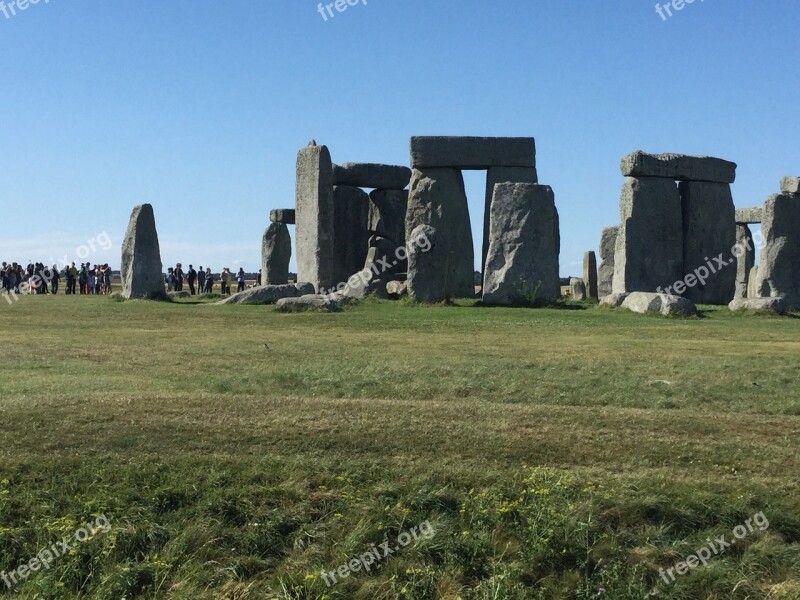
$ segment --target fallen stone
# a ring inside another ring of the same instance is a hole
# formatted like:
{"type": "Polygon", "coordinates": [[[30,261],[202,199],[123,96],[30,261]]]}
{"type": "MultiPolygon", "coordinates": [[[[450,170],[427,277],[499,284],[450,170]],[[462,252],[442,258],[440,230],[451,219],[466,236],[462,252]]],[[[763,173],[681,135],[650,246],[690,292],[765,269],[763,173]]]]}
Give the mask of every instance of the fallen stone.
{"type": "Polygon", "coordinates": [[[533,138],[519,137],[467,137],[423,136],[411,138],[411,166],[418,169],[440,168],[449,167],[463,169],[487,169],[493,167],[535,167],[535,142],[533,138]]]}
{"type": "Polygon", "coordinates": [[[755,263],[755,248],[751,232],[747,225],[737,224],[736,229],[736,252],[740,254],[736,258],[737,263],[735,289],[734,299],[740,299],[748,297],[749,278],[755,263]]]}
{"type": "Polygon", "coordinates": [[[122,296],[127,299],[157,299],[165,297],[165,284],[160,253],[160,249],[153,209],[150,204],[143,204],[134,207],[122,245],[121,268],[122,290],[122,296]]]}
{"type": "MultiPolygon", "coordinates": [[[[446,271],[442,274],[446,285],[445,293],[448,298],[474,297],[474,253],[469,211],[463,178],[460,170],[449,168],[413,170],[406,217],[406,240],[409,247],[414,243],[413,231],[420,225],[428,225],[437,231],[436,263],[426,259],[419,264],[419,268],[442,268],[446,271]],[[442,262],[439,255],[443,250],[445,254],[442,262]]],[[[439,276],[430,276],[417,272],[418,277],[438,281],[439,276]]],[[[427,302],[435,302],[439,300],[423,300],[427,302]]],[[[409,263],[409,277],[412,269],[409,263]]]]}
{"type": "Polygon", "coordinates": [[[579,301],[584,301],[587,299],[587,295],[585,283],[583,279],[579,278],[570,278],[570,293],[572,300],[579,301]]]}
{"type": "Polygon", "coordinates": [[[695,304],[686,298],[672,295],[642,292],[633,292],[628,295],[621,304],[621,307],[642,314],[660,314],[666,316],[690,316],[698,314],[695,304]]]}
{"type": "Polygon", "coordinates": [[[738,224],[758,224],[762,223],[763,207],[756,207],[741,209],[736,209],[735,214],[735,222],[738,224]]]}
{"type": "Polygon", "coordinates": [[[600,305],[608,306],[614,308],[620,307],[629,294],[625,293],[613,293],[600,297],[600,305]]]}
{"type": "Polygon", "coordinates": [[[637,151],[621,159],[621,173],[627,177],[655,177],[666,178],[678,181],[699,181],[723,183],[731,184],[735,181],[736,164],[719,158],[691,156],[676,154],[649,154],[641,151],[637,151]]]}
{"type": "Polygon", "coordinates": [[[415,302],[433,303],[442,302],[447,298],[448,248],[446,241],[442,240],[437,229],[428,225],[422,224],[413,229],[409,235],[410,239],[425,238],[428,242],[427,250],[415,244],[409,246],[407,281],[408,291],[410,299],[415,302]]]}
{"type": "Polygon", "coordinates": [[[726,305],[734,298],[736,286],[736,268],[730,254],[736,242],[735,208],[729,184],[701,182],[681,182],[679,187],[681,196],[683,220],[683,257],[684,275],[698,273],[698,268],[710,272],[704,283],[698,276],[696,285],[686,287],[685,293],[676,293],[689,299],[696,304],[726,305]],[[715,257],[727,262],[728,266],[720,266],[715,257]]]}
{"type": "Polygon", "coordinates": [[[613,292],[620,293],[639,291],[646,292],[655,292],[660,288],[665,289],[683,278],[683,240],[681,199],[676,183],[671,180],[652,177],[642,178],[626,178],[621,194],[620,205],[621,222],[615,242],[613,292]]]}
{"type": "Polygon", "coordinates": [[[364,191],[357,187],[339,185],[334,188],[334,232],[335,278],[337,283],[347,281],[350,276],[364,268],[369,248],[370,235],[368,229],[369,207],[369,197],[364,191]]]}
{"type": "Polygon", "coordinates": [[[404,281],[397,281],[393,280],[386,283],[386,291],[390,299],[398,299],[403,296],[408,294],[408,290],[407,283],[404,281]]]}
{"type": "Polygon", "coordinates": [[[270,211],[270,221],[274,223],[282,223],[288,225],[294,225],[296,220],[296,209],[275,209],[270,211]]]}
{"type": "Polygon", "coordinates": [[[588,251],[584,254],[583,269],[583,283],[584,281],[586,295],[588,299],[597,300],[599,299],[598,287],[598,279],[596,255],[594,251],[588,251]]]}
{"type": "Polygon", "coordinates": [[[344,185],[362,188],[370,188],[394,190],[403,190],[408,186],[412,171],[407,167],[390,165],[366,163],[346,163],[333,166],[333,185],[344,185]]]}
{"type": "Polygon", "coordinates": [[[262,258],[261,262],[262,280],[263,285],[283,285],[288,283],[289,268],[292,250],[291,245],[291,237],[287,225],[283,223],[272,222],[266,230],[262,239],[262,258]]]}
{"type": "Polygon", "coordinates": [[[781,181],[781,192],[785,194],[800,194],[800,177],[784,177],[781,181]]]}
{"type": "Polygon", "coordinates": [[[325,146],[311,145],[300,150],[297,157],[296,180],[296,244],[298,280],[312,282],[316,289],[327,288],[335,285],[334,228],[333,185],[332,164],[329,151],[325,146]]]}
{"type": "Polygon", "coordinates": [[[773,195],[765,201],[761,232],[764,242],[761,252],[757,283],[757,296],[761,298],[784,297],[791,310],[800,307],[800,195],[773,195]]]}
{"type": "Polygon", "coordinates": [[[784,297],[772,297],[770,298],[738,298],[733,300],[728,306],[731,311],[745,310],[750,311],[769,312],[777,314],[784,314],[791,310],[784,297]]]}
{"type": "Polygon", "coordinates": [[[560,244],[559,219],[552,189],[548,186],[533,184],[517,184],[506,183],[496,185],[494,197],[491,205],[490,244],[486,262],[483,293],[483,303],[487,305],[510,305],[554,302],[560,298],[559,262],[560,244]]]}
{"type": "Polygon", "coordinates": [[[598,270],[598,296],[602,298],[612,293],[614,270],[614,256],[618,227],[604,228],[601,236],[600,245],[600,255],[601,263],[598,270]]]}
{"type": "Polygon", "coordinates": [[[370,232],[389,239],[397,246],[402,246],[405,242],[405,221],[408,199],[408,192],[394,190],[376,189],[369,194],[369,211],[368,228],[370,232]]]}
{"type": "Polygon", "coordinates": [[[244,290],[216,303],[221,305],[236,304],[274,304],[281,299],[306,295],[314,293],[314,286],[309,283],[296,283],[298,284],[274,285],[265,285],[244,290]]]}
{"type": "Polygon", "coordinates": [[[283,313],[302,312],[312,310],[318,310],[324,312],[338,312],[345,303],[343,299],[334,295],[324,295],[310,294],[297,297],[289,297],[278,300],[276,304],[276,310],[283,313]]]}

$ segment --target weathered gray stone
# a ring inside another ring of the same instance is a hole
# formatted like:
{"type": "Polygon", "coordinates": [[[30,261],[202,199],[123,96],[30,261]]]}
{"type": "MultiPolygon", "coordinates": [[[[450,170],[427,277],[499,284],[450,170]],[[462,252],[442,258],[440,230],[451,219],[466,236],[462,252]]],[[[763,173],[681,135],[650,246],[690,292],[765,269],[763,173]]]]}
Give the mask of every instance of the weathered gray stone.
{"type": "Polygon", "coordinates": [[[296,283],[298,284],[274,285],[265,285],[247,289],[222,300],[216,303],[221,305],[234,304],[274,304],[281,299],[301,296],[314,293],[314,286],[309,283],[296,283]]]}
{"type": "Polygon", "coordinates": [[[552,189],[548,186],[533,184],[519,184],[503,183],[495,186],[494,198],[491,205],[490,244],[485,267],[483,303],[487,305],[510,305],[534,301],[551,302],[560,299],[559,261],[560,245],[559,220],[552,189]]]}
{"type": "Polygon", "coordinates": [[[781,192],[785,194],[800,194],[800,177],[784,177],[781,181],[781,192]]]}
{"type": "Polygon", "coordinates": [[[676,154],[649,154],[641,151],[637,151],[621,159],[621,173],[627,177],[658,177],[681,181],[701,181],[731,184],[735,181],[736,164],[719,158],[691,156],[676,154]]]}
{"type": "Polygon", "coordinates": [[[616,240],[614,256],[614,267],[613,292],[620,293],[637,291],[654,292],[660,287],[667,288],[683,277],[683,245],[681,200],[676,182],[666,179],[649,177],[645,178],[626,178],[621,194],[620,205],[621,222],[616,240]]]}
{"type": "MultiPolygon", "coordinates": [[[[443,168],[439,169],[413,170],[406,217],[406,239],[410,245],[413,238],[410,234],[420,225],[429,225],[437,231],[437,256],[440,251],[446,251],[445,268],[446,297],[474,297],[474,253],[468,205],[461,172],[457,169],[443,168]]],[[[427,265],[441,267],[441,262],[433,263],[426,258],[421,264],[422,269],[427,265]]],[[[426,279],[437,280],[437,277],[416,273],[426,279]]]]}
{"type": "Polygon", "coordinates": [[[667,316],[689,316],[697,314],[696,306],[688,299],[678,296],[664,294],[641,292],[634,292],[629,294],[622,303],[621,307],[638,313],[647,314],[659,314],[667,316]]]}
{"type": "Polygon", "coordinates": [[[739,299],[748,297],[749,277],[755,263],[755,248],[751,232],[747,225],[737,224],[736,229],[736,259],[737,263],[735,293],[734,298],[739,299]]]}
{"type": "Polygon", "coordinates": [[[614,256],[618,227],[613,227],[605,228],[602,233],[600,243],[600,256],[601,262],[598,272],[598,294],[600,298],[604,297],[612,293],[613,286],[614,266],[614,256]]]}
{"type": "Polygon", "coordinates": [[[409,183],[411,175],[409,167],[368,163],[345,163],[341,165],[334,165],[333,170],[334,185],[345,185],[363,188],[370,188],[396,190],[404,190],[409,183]]]}
{"type": "Polygon", "coordinates": [[[408,192],[394,190],[376,189],[369,194],[369,231],[389,239],[399,247],[405,244],[405,221],[408,198],[408,192]]]}
{"type": "Polygon", "coordinates": [[[748,279],[747,294],[747,298],[753,299],[758,298],[759,294],[758,289],[758,266],[753,266],[749,274],[748,279]]]}
{"type": "Polygon", "coordinates": [[[770,312],[778,314],[783,314],[791,310],[784,297],[772,297],[770,298],[738,298],[733,300],[728,306],[731,311],[745,310],[749,311],[770,312]]]}
{"type": "Polygon", "coordinates": [[[333,183],[331,158],[327,147],[312,145],[300,150],[297,157],[296,204],[296,245],[298,276],[299,280],[311,282],[317,290],[323,287],[331,287],[335,283],[333,183]]]}
{"type": "Polygon", "coordinates": [[[590,299],[595,300],[599,300],[598,287],[598,280],[596,255],[594,251],[588,251],[584,254],[583,269],[583,279],[586,290],[586,296],[590,299]]]}
{"type": "Polygon", "coordinates": [[[697,304],[727,305],[734,297],[736,285],[736,270],[730,258],[732,249],[736,242],[735,210],[729,184],[701,182],[681,182],[679,187],[681,195],[683,220],[683,256],[684,274],[694,273],[696,269],[706,266],[710,261],[714,270],[703,282],[698,280],[697,284],[687,288],[683,295],[697,304]],[[729,265],[720,268],[713,258],[721,256],[729,265]]]}
{"type": "Polygon", "coordinates": [[[580,278],[570,278],[570,295],[572,300],[579,301],[584,301],[587,299],[587,295],[586,286],[584,280],[580,278]]]}
{"type": "Polygon", "coordinates": [[[288,283],[289,266],[291,257],[291,237],[287,225],[283,223],[272,222],[266,230],[262,239],[262,258],[261,263],[262,283],[266,285],[283,285],[288,283]]]}
{"type": "Polygon", "coordinates": [[[165,297],[165,284],[160,253],[160,247],[155,222],[153,208],[149,203],[134,207],[122,245],[121,269],[122,289],[122,296],[127,299],[153,299],[165,297]]]}
{"type": "Polygon", "coordinates": [[[294,225],[296,221],[296,213],[295,209],[275,209],[270,211],[270,221],[274,223],[282,223],[288,225],[294,225]]]}
{"type": "Polygon", "coordinates": [[[382,277],[388,279],[395,274],[407,271],[407,253],[402,246],[399,246],[390,239],[375,235],[369,239],[369,248],[363,268],[372,272],[374,277],[382,277]]]}
{"type": "Polygon", "coordinates": [[[482,245],[481,270],[485,272],[486,257],[488,253],[489,244],[491,204],[494,194],[494,189],[497,184],[504,183],[529,183],[534,184],[538,183],[538,175],[535,167],[491,167],[487,171],[485,201],[483,225],[483,241],[482,245]]]}
{"type": "Polygon", "coordinates": [[[758,297],[776,297],[783,296],[792,311],[800,306],[800,195],[772,195],[765,203],[761,232],[764,242],[761,253],[757,284],[758,297]]]}
{"type": "Polygon", "coordinates": [[[600,297],[600,304],[602,305],[609,306],[613,308],[617,308],[621,306],[629,294],[625,293],[613,293],[600,297]]]}
{"type": "Polygon", "coordinates": [[[407,284],[405,281],[393,281],[395,280],[387,282],[386,286],[386,290],[389,298],[394,299],[398,299],[408,293],[407,284]]]}
{"type": "Polygon", "coordinates": [[[318,310],[324,312],[338,312],[346,302],[343,298],[333,295],[324,295],[310,294],[297,297],[288,297],[278,300],[276,304],[276,311],[285,313],[302,312],[312,310],[318,310]]]}
{"type": "Polygon", "coordinates": [[[407,283],[410,299],[416,302],[434,303],[444,301],[447,297],[447,280],[449,253],[448,245],[436,229],[430,225],[422,224],[414,228],[409,235],[409,240],[422,239],[427,240],[427,245],[409,244],[407,283]]]}
{"type": "Polygon", "coordinates": [[[533,138],[519,137],[467,137],[424,136],[411,138],[411,166],[418,169],[450,167],[462,169],[487,169],[491,167],[535,167],[535,142],[533,138]]]}
{"type": "Polygon", "coordinates": [[[738,224],[760,224],[762,220],[763,207],[756,207],[741,209],[736,209],[735,214],[735,222],[738,224]]]}
{"type": "Polygon", "coordinates": [[[370,235],[368,229],[369,207],[369,197],[364,191],[357,187],[345,186],[335,186],[334,191],[334,233],[335,277],[336,283],[346,281],[351,275],[361,270],[364,266],[369,246],[370,235]]]}

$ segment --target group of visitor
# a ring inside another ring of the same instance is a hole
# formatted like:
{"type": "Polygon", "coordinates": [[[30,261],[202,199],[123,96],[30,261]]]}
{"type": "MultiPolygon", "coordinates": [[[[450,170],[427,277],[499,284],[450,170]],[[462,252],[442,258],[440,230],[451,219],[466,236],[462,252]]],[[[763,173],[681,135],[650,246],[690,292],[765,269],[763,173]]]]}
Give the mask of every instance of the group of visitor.
{"type": "Polygon", "coordinates": [[[31,262],[24,268],[21,263],[13,262],[3,262],[0,271],[0,291],[4,294],[12,293],[17,294],[57,294],[63,282],[65,294],[97,295],[111,293],[111,282],[112,270],[108,264],[98,265],[92,265],[88,263],[81,263],[79,269],[73,261],[70,265],[59,268],[56,264],[51,267],[39,262],[31,262]]]}
{"type": "MultiPolygon", "coordinates": [[[[189,293],[193,295],[205,293],[212,293],[215,281],[215,277],[210,268],[204,269],[202,265],[195,269],[190,263],[185,271],[181,263],[177,263],[175,267],[169,267],[166,276],[167,291],[184,292],[184,284],[188,289],[189,293]]],[[[220,295],[226,295],[231,293],[231,283],[234,277],[229,268],[225,267],[219,275],[220,295]]],[[[246,276],[244,271],[241,267],[236,275],[237,291],[243,291],[245,288],[246,276]]]]}

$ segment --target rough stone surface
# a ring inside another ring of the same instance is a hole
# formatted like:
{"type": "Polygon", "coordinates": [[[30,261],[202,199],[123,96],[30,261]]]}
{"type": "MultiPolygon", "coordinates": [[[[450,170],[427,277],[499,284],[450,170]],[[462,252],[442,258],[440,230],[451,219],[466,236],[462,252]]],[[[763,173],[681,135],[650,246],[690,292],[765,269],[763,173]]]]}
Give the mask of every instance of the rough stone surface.
{"type": "Polygon", "coordinates": [[[387,293],[391,299],[398,299],[408,293],[407,284],[405,281],[395,281],[393,280],[386,283],[386,289],[387,293]]]}
{"type": "Polygon", "coordinates": [[[296,221],[296,209],[275,209],[270,211],[270,221],[274,223],[282,223],[288,225],[294,225],[296,221]]]}
{"type": "Polygon", "coordinates": [[[737,265],[734,299],[739,299],[748,297],[749,278],[755,262],[755,248],[751,232],[747,225],[737,224],[736,229],[736,241],[737,251],[742,253],[736,257],[737,265]]]}
{"type": "Polygon", "coordinates": [[[463,169],[487,169],[491,167],[535,167],[535,142],[533,138],[519,137],[467,137],[424,136],[411,138],[411,166],[420,169],[448,167],[463,169]]]}
{"type": "Polygon", "coordinates": [[[262,258],[261,262],[262,278],[262,283],[266,285],[283,285],[288,283],[289,266],[291,257],[291,237],[287,225],[283,223],[272,222],[266,230],[262,239],[262,258]]]}
{"type": "Polygon", "coordinates": [[[758,266],[753,266],[748,276],[747,297],[753,299],[758,298],[758,266]]]}
{"type": "Polygon", "coordinates": [[[309,294],[297,297],[288,297],[278,300],[276,304],[276,311],[285,313],[300,312],[311,310],[317,310],[325,312],[338,312],[346,302],[344,298],[334,295],[325,295],[309,294]]]}
{"type": "Polygon", "coordinates": [[[551,302],[560,299],[559,261],[560,245],[559,220],[552,189],[548,186],[533,184],[520,184],[504,183],[496,186],[491,208],[490,244],[486,262],[483,295],[483,303],[487,305],[511,305],[517,303],[534,301],[551,302]]]}
{"type": "Polygon", "coordinates": [[[735,182],[736,164],[719,158],[691,156],[676,154],[649,154],[641,151],[637,151],[621,159],[621,173],[627,177],[658,177],[681,181],[701,181],[723,183],[729,184],[735,182]]]}
{"type": "Polygon", "coordinates": [[[155,222],[153,208],[149,203],[134,207],[122,245],[121,269],[122,289],[122,296],[127,299],[151,299],[165,297],[165,283],[162,267],[159,242],[155,222]]]}
{"type": "Polygon", "coordinates": [[[335,186],[334,191],[334,242],[335,264],[335,279],[337,283],[345,281],[353,274],[361,270],[364,266],[369,246],[370,235],[368,229],[369,207],[369,197],[364,191],[357,187],[347,186],[335,186]]]}
{"type": "Polygon", "coordinates": [[[409,233],[409,239],[425,238],[428,242],[426,251],[424,245],[413,244],[409,246],[407,282],[409,296],[412,301],[432,303],[444,301],[447,297],[447,277],[449,253],[448,244],[434,227],[424,224],[416,227],[409,233]]]}
{"type": "Polygon", "coordinates": [[[772,312],[778,314],[783,314],[791,310],[784,297],[775,297],[773,298],[738,298],[733,300],[729,305],[729,309],[733,311],[742,310],[747,310],[768,312],[772,312]]]}
{"type": "Polygon", "coordinates": [[[586,289],[586,294],[589,299],[595,300],[599,300],[597,262],[595,251],[589,251],[584,254],[583,269],[583,279],[586,289]]]}
{"type": "Polygon", "coordinates": [[[409,183],[411,175],[409,167],[368,163],[345,163],[341,165],[334,165],[333,170],[334,185],[345,185],[363,188],[371,188],[395,190],[404,190],[409,183]]]}
{"type": "Polygon", "coordinates": [[[698,281],[696,285],[687,288],[683,295],[697,304],[727,305],[734,297],[736,285],[736,269],[731,259],[731,251],[736,242],[735,210],[729,184],[701,182],[682,182],[679,187],[681,195],[683,220],[683,254],[684,274],[692,273],[697,269],[711,262],[716,271],[711,273],[704,283],[698,281]],[[715,267],[714,257],[720,257],[729,264],[725,267],[715,267]]]}
{"type": "Polygon", "coordinates": [[[761,224],[763,213],[763,207],[759,207],[755,207],[742,209],[736,209],[735,214],[735,222],[738,224],[761,224]]]}
{"type": "Polygon", "coordinates": [[[296,228],[295,232],[298,275],[299,280],[311,282],[317,289],[334,286],[335,281],[333,187],[332,164],[329,151],[325,146],[312,145],[300,150],[297,157],[296,180],[296,228]]]}
{"type": "Polygon", "coordinates": [[[216,304],[241,304],[245,303],[254,304],[274,304],[281,299],[293,297],[297,297],[314,292],[314,286],[309,283],[296,283],[298,284],[275,285],[265,285],[247,289],[218,302],[216,304]]]}
{"type": "Polygon", "coordinates": [[[781,181],[781,192],[785,194],[800,194],[800,177],[784,177],[781,181]]]}
{"type": "Polygon", "coordinates": [[[580,278],[570,278],[570,294],[572,299],[576,301],[584,301],[587,299],[587,295],[586,286],[584,280],[580,278]]]}
{"type": "Polygon", "coordinates": [[[600,297],[600,304],[614,308],[620,307],[629,294],[625,293],[619,293],[615,294],[613,293],[600,297]]]}
{"type": "Polygon", "coordinates": [[[402,258],[408,254],[393,241],[378,235],[373,235],[368,242],[369,248],[366,260],[363,266],[365,270],[370,270],[375,277],[391,278],[390,276],[407,271],[407,258],[402,258]]]}
{"type": "Polygon", "coordinates": [[[627,296],[620,307],[639,313],[646,314],[659,314],[667,316],[689,316],[697,314],[697,309],[693,302],[685,298],[677,296],[664,294],[641,292],[633,292],[627,296]]]}
{"type": "Polygon", "coordinates": [[[761,253],[756,289],[760,298],[784,296],[792,311],[800,306],[800,195],[773,195],[765,202],[761,233],[764,241],[761,253]]]}
{"type": "Polygon", "coordinates": [[[620,205],[621,222],[615,244],[613,292],[620,293],[639,291],[654,292],[660,287],[664,289],[683,277],[683,244],[681,200],[676,183],[668,179],[650,178],[626,178],[621,194],[620,205]]]}
{"type": "MultiPolygon", "coordinates": [[[[450,298],[461,297],[474,297],[474,254],[469,212],[462,174],[458,169],[445,168],[439,169],[413,170],[406,217],[406,239],[410,246],[413,239],[411,233],[420,225],[429,225],[437,231],[437,254],[442,251],[446,251],[445,270],[446,296],[450,298]]],[[[421,264],[433,267],[433,263],[424,259],[421,264]]],[[[439,278],[431,276],[432,281],[439,278]]],[[[438,261],[435,268],[440,268],[438,261]]]]}
{"type": "Polygon", "coordinates": [[[408,199],[408,192],[394,190],[376,189],[369,194],[369,231],[373,233],[389,239],[398,246],[402,246],[405,241],[405,221],[408,199]]]}
{"type": "Polygon", "coordinates": [[[601,263],[598,270],[598,294],[600,298],[604,297],[612,293],[613,286],[614,266],[614,255],[618,228],[617,226],[605,228],[602,233],[600,243],[600,255],[601,263]]]}
{"type": "Polygon", "coordinates": [[[481,264],[481,270],[485,271],[486,258],[489,246],[491,204],[494,194],[495,185],[502,183],[529,183],[534,184],[538,183],[538,175],[535,167],[491,167],[487,171],[485,201],[483,225],[483,235],[481,264]]]}

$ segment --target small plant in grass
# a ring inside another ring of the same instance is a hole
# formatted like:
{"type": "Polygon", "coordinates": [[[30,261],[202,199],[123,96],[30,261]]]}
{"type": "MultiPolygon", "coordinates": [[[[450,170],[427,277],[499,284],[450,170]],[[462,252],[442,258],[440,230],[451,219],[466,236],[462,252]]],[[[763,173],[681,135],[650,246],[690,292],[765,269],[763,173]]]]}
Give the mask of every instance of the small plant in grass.
{"type": "Polygon", "coordinates": [[[520,278],[517,284],[512,301],[515,306],[534,307],[541,306],[543,305],[542,301],[538,299],[538,294],[541,284],[540,280],[535,283],[530,283],[524,278],[520,278]]]}

